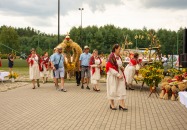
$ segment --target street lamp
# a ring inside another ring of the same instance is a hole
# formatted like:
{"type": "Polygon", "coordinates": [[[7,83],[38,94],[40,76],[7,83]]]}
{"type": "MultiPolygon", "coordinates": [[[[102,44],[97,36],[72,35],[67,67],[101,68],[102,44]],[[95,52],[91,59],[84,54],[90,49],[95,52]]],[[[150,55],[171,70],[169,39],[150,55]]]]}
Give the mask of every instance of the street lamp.
{"type": "Polygon", "coordinates": [[[60,0],[58,0],[58,45],[60,42],[60,0]]]}
{"type": "Polygon", "coordinates": [[[138,39],[143,40],[144,38],[144,36],[143,35],[139,35],[139,37],[136,33],[135,37],[136,41],[136,51],[138,49],[137,45],[138,43],[138,39]]]}
{"type": "Polygon", "coordinates": [[[130,42],[127,44],[131,46],[132,49],[132,44],[134,43],[130,42]]]}
{"type": "Polygon", "coordinates": [[[81,48],[82,46],[82,10],[83,12],[84,8],[79,8],[79,9],[81,12],[81,48]]]}
{"type": "Polygon", "coordinates": [[[180,28],[177,32],[177,55],[179,55],[179,38],[181,30],[180,28]]]}
{"type": "Polygon", "coordinates": [[[38,29],[38,50],[39,48],[39,37],[40,31],[38,29]]]}

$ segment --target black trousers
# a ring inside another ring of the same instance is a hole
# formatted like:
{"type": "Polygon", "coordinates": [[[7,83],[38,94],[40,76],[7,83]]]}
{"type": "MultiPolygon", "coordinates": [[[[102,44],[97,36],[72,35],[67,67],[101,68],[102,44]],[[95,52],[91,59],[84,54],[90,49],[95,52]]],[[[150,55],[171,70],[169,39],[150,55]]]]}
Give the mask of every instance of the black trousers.
{"type": "Polygon", "coordinates": [[[76,83],[79,84],[80,84],[81,78],[81,71],[76,71],[76,83]]]}

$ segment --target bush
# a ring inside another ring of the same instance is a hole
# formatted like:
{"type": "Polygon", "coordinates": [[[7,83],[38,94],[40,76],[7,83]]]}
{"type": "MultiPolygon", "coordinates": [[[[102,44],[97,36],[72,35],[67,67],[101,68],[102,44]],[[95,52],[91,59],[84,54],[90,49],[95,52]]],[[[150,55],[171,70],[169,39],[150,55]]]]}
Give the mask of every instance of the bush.
{"type": "Polygon", "coordinates": [[[7,59],[8,58],[8,54],[0,54],[1,59],[7,59]]]}

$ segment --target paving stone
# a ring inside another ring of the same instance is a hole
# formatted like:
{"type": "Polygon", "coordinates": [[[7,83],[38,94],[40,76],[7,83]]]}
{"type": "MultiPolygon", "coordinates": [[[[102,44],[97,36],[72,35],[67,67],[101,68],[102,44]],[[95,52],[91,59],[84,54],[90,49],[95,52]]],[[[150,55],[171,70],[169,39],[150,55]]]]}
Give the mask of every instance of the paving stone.
{"type": "MultiPolygon", "coordinates": [[[[66,93],[56,91],[53,83],[41,84],[40,88],[33,90],[31,84],[23,83],[25,82],[17,84],[18,87],[13,86],[14,89],[8,90],[7,88],[6,92],[0,92],[0,130],[13,129],[21,130],[23,129],[34,130],[32,129],[41,130],[66,130],[70,129],[99,130],[97,129],[104,130],[114,129],[129,130],[137,129],[144,130],[155,129],[162,130],[183,129],[187,128],[187,109],[177,101],[164,100],[157,98],[153,95],[148,99],[149,90],[145,88],[140,92],[138,86],[135,86],[136,90],[133,91],[127,90],[127,94],[126,105],[129,109],[128,112],[118,111],[120,110],[113,111],[109,109],[109,105],[106,96],[106,84],[102,83],[100,84],[101,92],[97,93],[93,91],[83,90],[77,87],[75,83],[65,83],[66,89],[69,91],[66,93]]],[[[0,85],[0,89],[4,89],[8,87],[1,84],[0,85]]],[[[119,102],[115,102],[115,105],[118,106],[119,102]]]]}

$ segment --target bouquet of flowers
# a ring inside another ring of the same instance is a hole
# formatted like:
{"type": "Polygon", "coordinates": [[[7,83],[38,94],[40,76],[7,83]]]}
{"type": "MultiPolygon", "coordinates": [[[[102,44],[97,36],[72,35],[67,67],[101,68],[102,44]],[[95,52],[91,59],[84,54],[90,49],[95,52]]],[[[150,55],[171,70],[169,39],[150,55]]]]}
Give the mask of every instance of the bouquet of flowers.
{"type": "Polygon", "coordinates": [[[170,69],[168,69],[168,72],[171,77],[175,77],[173,76],[181,74],[183,73],[181,71],[174,68],[170,69]]]}
{"type": "Polygon", "coordinates": [[[138,73],[142,74],[142,76],[144,79],[144,81],[148,86],[153,87],[155,86],[158,87],[158,85],[164,77],[163,72],[164,71],[161,67],[157,66],[159,64],[155,63],[157,64],[152,63],[154,64],[146,66],[138,71],[140,72],[138,73]]]}
{"type": "Polygon", "coordinates": [[[149,53],[149,49],[147,47],[144,52],[144,55],[147,55],[149,53]]]}
{"type": "Polygon", "coordinates": [[[183,73],[187,73],[187,68],[183,68],[182,71],[183,73]]]}
{"type": "Polygon", "coordinates": [[[15,80],[18,76],[18,74],[14,72],[10,73],[8,77],[10,78],[8,79],[14,78],[15,80]]]}
{"type": "Polygon", "coordinates": [[[101,69],[101,75],[106,75],[106,67],[104,65],[101,69]]]}

